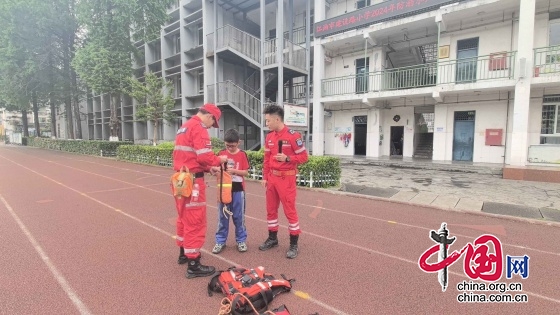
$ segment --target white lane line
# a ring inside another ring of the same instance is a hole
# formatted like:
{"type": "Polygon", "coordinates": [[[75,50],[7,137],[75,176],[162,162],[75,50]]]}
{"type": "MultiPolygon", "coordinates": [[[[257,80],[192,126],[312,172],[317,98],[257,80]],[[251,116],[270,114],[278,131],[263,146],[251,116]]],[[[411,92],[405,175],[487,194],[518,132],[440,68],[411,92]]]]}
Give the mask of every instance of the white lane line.
{"type": "MultiPolygon", "coordinates": [[[[418,261],[413,261],[406,258],[400,257],[346,242],[309,232],[302,231],[303,234],[308,234],[319,238],[362,250],[401,261],[411,263],[417,265],[418,261]]],[[[52,179],[35,171],[15,162],[4,157],[7,160],[41,176],[78,193],[86,197],[110,208],[115,209],[113,207],[85,194],[52,179]]],[[[53,162],[55,164],[78,170],[83,172],[102,177],[129,184],[165,195],[169,195],[163,192],[133,184],[128,182],[112,178],[102,175],[57,163],[53,162]]],[[[119,210],[117,211],[143,224],[174,238],[172,235],[133,216],[119,210]]],[[[525,294],[531,295],[542,299],[560,304],[560,300],[524,290],[525,294]]],[[[206,250],[200,250],[214,257],[227,262],[229,261],[206,250]]],[[[321,207],[321,209],[342,213],[340,214],[353,214],[345,212],[321,207]]],[[[538,252],[559,255],[556,253],[549,252],[523,247],[525,249],[533,250],[538,252]]],[[[246,215],[246,217],[257,221],[266,222],[265,220],[260,219],[246,215]]],[[[469,279],[463,274],[449,271],[449,273],[469,279]]],[[[318,305],[323,306],[320,301],[309,299],[309,300],[318,305]]],[[[430,230],[429,229],[422,227],[405,224],[402,225],[430,230]]],[[[382,220],[376,218],[359,215],[355,215],[358,216],[368,218],[375,220],[382,220]]],[[[216,206],[207,205],[208,207],[217,208],[216,206]]],[[[340,311],[336,314],[345,314],[344,312],[340,311]]],[[[282,227],[287,229],[287,226],[281,225],[282,227]]],[[[381,221],[387,222],[385,219],[381,221]]],[[[509,245],[514,247],[516,245],[509,245]]]]}
{"type": "MultiPolygon", "coordinates": [[[[388,220],[365,215],[358,214],[344,211],[337,210],[315,205],[315,206],[304,204],[296,201],[296,205],[300,205],[306,207],[311,207],[317,210],[325,210],[331,212],[373,220],[383,222],[387,222],[388,220]]],[[[503,242],[502,241],[502,245],[508,246],[514,248],[528,250],[532,251],[556,256],[560,256],[560,253],[537,249],[529,247],[511,244],[503,242]]],[[[112,168],[116,168],[133,172],[148,174],[152,176],[156,176],[165,177],[164,175],[148,173],[131,169],[124,169],[114,166],[102,163],[94,162],[85,160],[66,158],[69,159],[94,164],[112,168]]],[[[433,230],[433,229],[421,226],[403,223],[395,221],[391,221],[389,222],[398,225],[403,226],[429,231],[433,230]]],[[[246,195],[250,195],[265,198],[263,194],[246,193],[246,195]]],[[[58,165],[75,169],[80,170],[80,169],[75,168],[55,162],[49,161],[50,162],[58,165]]],[[[458,234],[453,235],[469,238],[473,238],[477,236],[475,236],[458,234]]],[[[111,178],[109,177],[98,174],[87,172],[88,173],[107,178],[111,178]]],[[[124,183],[132,184],[124,181],[120,181],[124,183]]],[[[214,188],[214,186],[208,186],[214,188]]],[[[45,161],[47,160],[41,159],[45,161]]]]}
{"type": "Polygon", "coordinates": [[[36,251],[48,268],[56,280],[65,292],[68,297],[72,302],[81,314],[87,315],[92,314],[88,308],[82,301],[77,294],[72,288],[68,282],[52,262],[46,253],[36,240],[31,233],[20,219],[12,208],[4,198],[0,194],[0,199],[6,208],[30,242],[33,246],[36,251]]]}
{"type": "MultiPolygon", "coordinates": [[[[68,186],[36,171],[4,157],[3,158],[19,166],[44,178],[51,181],[80,195],[104,206],[140,223],[174,239],[175,236],[166,231],[136,217],[123,211],[86,194],[78,190],[68,186]]],[[[332,311],[336,314],[343,315],[348,315],[348,314],[336,308],[318,300],[311,298],[307,299],[315,304],[332,311]]],[[[202,252],[233,265],[241,266],[242,265],[214,254],[204,249],[201,249],[202,252]]],[[[134,185],[136,186],[164,194],[163,192],[143,187],[144,186],[134,185]]],[[[90,174],[106,177],[105,176],[85,171],[90,174]]],[[[218,209],[214,205],[209,207],[218,209]]],[[[124,182],[124,181],[114,179],[117,181],[124,182]]],[[[91,313],[82,313],[86,315],[91,313]]]]}

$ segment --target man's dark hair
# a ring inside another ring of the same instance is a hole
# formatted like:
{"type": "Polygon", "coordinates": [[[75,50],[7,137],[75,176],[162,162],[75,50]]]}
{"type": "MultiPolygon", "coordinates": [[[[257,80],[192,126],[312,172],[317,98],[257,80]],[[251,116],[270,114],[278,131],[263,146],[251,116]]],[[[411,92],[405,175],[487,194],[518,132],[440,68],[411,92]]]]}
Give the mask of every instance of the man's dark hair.
{"type": "Polygon", "coordinates": [[[224,142],[229,143],[234,143],[239,142],[240,138],[238,131],[234,129],[227,129],[224,135],[224,142]]]}
{"type": "Polygon", "coordinates": [[[264,110],[264,114],[274,115],[278,115],[281,119],[283,122],[284,118],[284,108],[278,105],[268,105],[264,110]]]}
{"type": "Polygon", "coordinates": [[[204,115],[207,114],[209,114],[209,112],[204,109],[199,109],[198,112],[204,115]]]}

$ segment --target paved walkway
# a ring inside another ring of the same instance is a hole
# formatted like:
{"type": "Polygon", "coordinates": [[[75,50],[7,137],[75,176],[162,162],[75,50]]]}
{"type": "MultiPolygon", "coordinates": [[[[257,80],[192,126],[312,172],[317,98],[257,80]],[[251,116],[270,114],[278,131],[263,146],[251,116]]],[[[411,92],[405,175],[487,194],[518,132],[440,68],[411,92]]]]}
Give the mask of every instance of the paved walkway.
{"type": "Polygon", "coordinates": [[[427,161],[351,158],[343,157],[341,161],[342,171],[342,185],[340,190],[355,193],[375,196],[397,201],[423,205],[429,205],[441,208],[476,211],[545,220],[560,221],[560,184],[538,182],[507,180],[502,178],[500,164],[434,163],[427,161]]]}

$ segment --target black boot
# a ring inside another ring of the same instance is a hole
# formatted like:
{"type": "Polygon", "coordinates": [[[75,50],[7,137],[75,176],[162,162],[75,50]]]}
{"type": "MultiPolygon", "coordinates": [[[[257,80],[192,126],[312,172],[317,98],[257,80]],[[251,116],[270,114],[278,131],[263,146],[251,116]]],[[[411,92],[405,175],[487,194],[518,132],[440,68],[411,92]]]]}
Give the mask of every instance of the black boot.
{"type": "Polygon", "coordinates": [[[201,259],[200,255],[198,258],[194,259],[188,259],[188,267],[186,275],[187,278],[204,277],[213,275],[215,271],[215,268],[211,266],[207,266],[203,265],[200,262],[200,257],[201,259]]]}
{"type": "Polygon", "coordinates": [[[259,248],[261,251],[265,251],[274,247],[278,246],[277,231],[269,231],[269,236],[265,241],[264,243],[259,246],[259,248]]]}
{"type": "Polygon", "coordinates": [[[188,260],[184,253],[184,248],[182,247],[180,247],[180,254],[178,260],[178,264],[184,264],[188,262],[188,260]]]}
{"type": "Polygon", "coordinates": [[[298,244],[299,235],[290,235],[290,246],[288,251],[287,252],[286,257],[290,259],[293,259],[297,257],[298,253],[298,247],[297,242],[298,244]]]}

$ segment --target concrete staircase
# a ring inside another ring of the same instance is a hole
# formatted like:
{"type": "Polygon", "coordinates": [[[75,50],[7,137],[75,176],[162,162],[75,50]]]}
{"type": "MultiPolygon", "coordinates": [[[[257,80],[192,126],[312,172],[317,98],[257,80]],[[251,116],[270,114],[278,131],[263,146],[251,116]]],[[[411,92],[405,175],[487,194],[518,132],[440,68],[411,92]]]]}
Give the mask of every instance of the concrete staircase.
{"type": "Polygon", "coordinates": [[[433,133],[418,133],[417,135],[416,133],[417,141],[417,145],[414,154],[414,158],[419,158],[432,159],[433,151],[433,133]]]}

